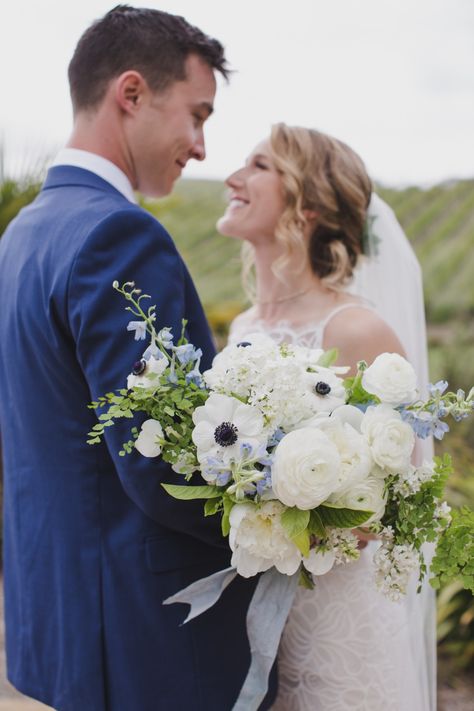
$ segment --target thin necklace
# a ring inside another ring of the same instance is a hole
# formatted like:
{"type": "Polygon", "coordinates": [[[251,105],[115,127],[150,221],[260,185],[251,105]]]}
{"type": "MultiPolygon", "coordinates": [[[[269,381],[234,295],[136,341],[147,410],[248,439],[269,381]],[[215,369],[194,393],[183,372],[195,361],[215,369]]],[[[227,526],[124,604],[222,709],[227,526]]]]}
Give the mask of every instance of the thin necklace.
{"type": "Polygon", "coordinates": [[[256,304],[261,305],[268,305],[281,303],[293,300],[305,295],[312,290],[313,286],[310,286],[305,289],[301,291],[297,292],[286,297],[281,297],[276,299],[264,301],[260,300],[256,300],[256,304]]]}

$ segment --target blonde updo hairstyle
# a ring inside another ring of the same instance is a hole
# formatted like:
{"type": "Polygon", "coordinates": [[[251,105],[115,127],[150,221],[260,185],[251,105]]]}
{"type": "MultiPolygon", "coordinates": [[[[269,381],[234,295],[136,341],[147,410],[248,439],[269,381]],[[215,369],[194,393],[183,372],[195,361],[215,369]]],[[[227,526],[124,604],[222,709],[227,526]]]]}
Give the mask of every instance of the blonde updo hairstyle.
{"type": "MultiPolygon", "coordinates": [[[[358,259],[362,252],[362,237],[372,190],[372,184],[361,158],[345,143],[318,131],[300,127],[290,127],[281,122],[271,127],[270,146],[274,163],[281,176],[286,205],[275,232],[275,239],[284,247],[284,252],[272,265],[273,272],[283,280],[282,273],[291,258],[299,254],[301,271],[309,258],[312,270],[326,285],[336,289],[344,286],[351,278],[358,259]],[[315,225],[308,244],[303,237],[308,223],[304,210],[313,211],[316,215],[315,225]]],[[[247,294],[254,300],[251,276],[254,259],[254,248],[246,242],[243,249],[243,281],[247,294]]]]}

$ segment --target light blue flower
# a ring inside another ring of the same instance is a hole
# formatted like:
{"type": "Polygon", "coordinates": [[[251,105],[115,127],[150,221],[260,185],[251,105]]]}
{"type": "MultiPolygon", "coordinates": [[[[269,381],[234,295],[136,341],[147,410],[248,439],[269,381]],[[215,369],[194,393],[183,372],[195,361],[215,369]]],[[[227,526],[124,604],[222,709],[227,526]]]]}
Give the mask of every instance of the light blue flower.
{"type": "Polygon", "coordinates": [[[204,383],[202,379],[202,376],[197,366],[193,370],[186,374],[185,379],[187,384],[193,383],[200,388],[204,388],[204,383]]]}
{"type": "Polygon", "coordinates": [[[201,359],[202,355],[202,351],[200,348],[196,350],[193,344],[188,343],[180,346],[175,347],[174,350],[179,361],[183,366],[187,365],[190,363],[201,359]]]}
{"type": "Polygon", "coordinates": [[[172,347],[173,343],[173,335],[170,327],[163,327],[159,332],[157,337],[159,342],[163,347],[168,349],[172,347]]]}
{"type": "Polygon", "coordinates": [[[138,341],[139,340],[144,340],[146,337],[147,329],[146,331],[147,326],[146,322],[142,321],[130,321],[127,326],[127,331],[135,331],[134,339],[138,341]]]}
{"type": "Polygon", "coordinates": [[[142,357],[147,361],[152,357],[153,357],[158,360],[165,357],[156,344],[150,344],[144,352],[142,357]]]}
{"type": "Polygon", "coordinates": [[[430,383],[428,387],[429,389],[430,394],[434,397],[438,395],[442,395],[444,393],[448,386],[448,381],[444,380],[440,380],[433,384],[430,383]]]}

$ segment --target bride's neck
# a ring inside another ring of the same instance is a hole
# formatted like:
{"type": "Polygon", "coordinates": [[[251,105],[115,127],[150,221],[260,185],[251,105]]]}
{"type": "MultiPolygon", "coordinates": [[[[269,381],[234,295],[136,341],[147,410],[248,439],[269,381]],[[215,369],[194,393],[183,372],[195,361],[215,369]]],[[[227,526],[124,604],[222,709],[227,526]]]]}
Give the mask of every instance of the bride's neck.
{"type": "Polygon", "coordinates": [[[301,262],[295,258],[291,259],[285,264],[281,273],[282,278],[278,278],[272,270],[272,265],[281,255],[274,244],[258,246],[255,251],[256,285],[256,307],[260,318],[270,321],[280,318],[289,318],[310,300],[314,301],[315,296],[322,297],[328,293],[327,289],[313,272],[308,261],[301,270],[301,262]]]}

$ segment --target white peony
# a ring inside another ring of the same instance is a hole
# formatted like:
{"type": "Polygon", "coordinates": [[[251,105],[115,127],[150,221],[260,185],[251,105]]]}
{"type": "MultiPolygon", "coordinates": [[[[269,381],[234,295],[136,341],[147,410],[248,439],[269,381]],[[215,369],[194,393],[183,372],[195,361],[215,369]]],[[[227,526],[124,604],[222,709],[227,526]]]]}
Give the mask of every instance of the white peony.
{"type": "Polygon", "coordinates": [[[298,570],[302,556],[295,544],[288,538],[281,523],[281,515],[285,509],[278,501],[267,501],[260,507],[247,503],[233,505],[230,515],[230,526],[229,543],[233,553],[231,563],[243,577],[251,577],[274,566],[283,574],[292,575],[298,570]]]}
{"type": "Polygon", "coordinates": [[[384,481],[385,480],[375,477],[370,476],[363,480],[353,483],[346,489],[330,497],[330,502],[340,507],[374,512],[372,516],[364,522],[364,525],[380,520],[384,514],[387,498],[384,481]]]}
{"type": "Polygon", "coordinates": [[[303,558],[303,563],[306,569],[311,573],[315,575],[323,575],[330,571],[336,562],[336,553],[332,550],[324,550],[320,548],[314,548],[310,550],[308,557],[303,558]]]}
{"type": "Polygon", "coordinates": [[[264,422],[262,414],[254,407],[243,403],[235,398],[213,392],[204,405],[197,408],[193,414],[193,421],[195,425],[192,435],[193,441],[197,448],[197,458],[201,463],[211,457],[216,457],[227,462],[232,458],[237,459],[240,455],[241,444],[245,443],[255,446],[265,443],[267,439],[264,433],[264,422]]]}
{"type": "Polygon", "coordinates": [[[362,385],[367,392],[376,396],[384,403],[396,406],[413,402],[417,396],[417,381],[415,372],[411,364],[399,354],[393,353],[381,353],[364,372],[362,376],[362,385]]]}
{"type": "Polygon", "coordinates": [[[152,355],[148,361],[143,361],[144,367],[143,372],[136,375],[132,373],[127,376],[127,388],[130,389],[134,387],[140,387],[147,388],[153,386],[159,387],[159,377],[165,370],[168,364],[168,360],[164,357],[156,359],[152,355]],[[148,377],[152,373],[156,375],[153,379],[148,377]]]}
{"type": "Polygon", "coordinates": [[[400,474],[406,472],[410,466],[410,460],[415,442],[415,437],[411,426],[403,421],[399,413],[387,405],[370,406],[364,415],[360,429],[367,439],[374,461],[383,469],[395,474],[400,474]]]}
{"type": "Polygon", "coordinates": [[[289,507],[296,506],[300,509],[305,510],[315,508],[326,500],[340,484],[341,462],[339,453],[335,445],[327,435],[318,428],[302,428],[291,432],[282,439],[276,448],[272,470],[272,482],[273,490],[278,499],[289,507]]]}
{"type": "Polygon", "coordinates": [[[135,442],[135,447],[142,456],[151,458],[159,456],[161,452],[161,446],[156,440],[163,437],[163,430],[161,425],[157,420],[149,419],[143,422],[141,426],[141,430],[135,442]]]}

